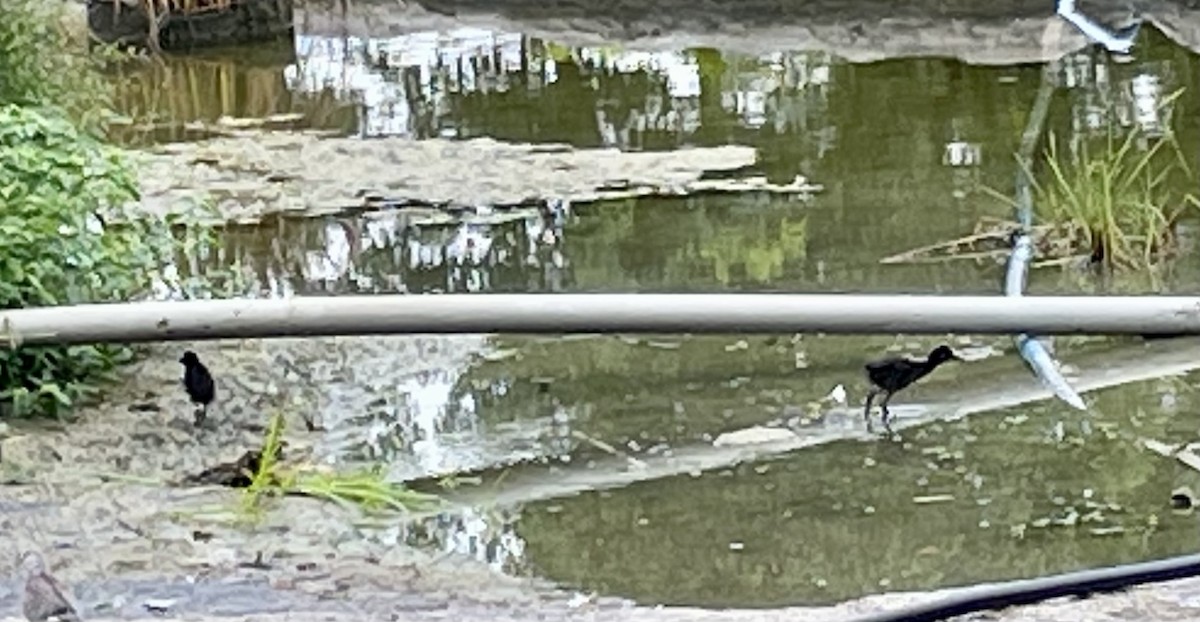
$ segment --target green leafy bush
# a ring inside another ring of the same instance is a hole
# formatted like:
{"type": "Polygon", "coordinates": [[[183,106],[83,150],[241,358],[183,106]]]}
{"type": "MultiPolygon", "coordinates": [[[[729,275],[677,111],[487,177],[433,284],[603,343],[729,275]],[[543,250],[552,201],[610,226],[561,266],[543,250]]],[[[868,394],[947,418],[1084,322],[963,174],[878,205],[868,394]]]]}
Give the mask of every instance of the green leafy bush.
{"type": "MultiPolygon", "coordinates": [[[[87,50],[85,31],[73,33],[67,26],[71,4],[38,0],[0,0],[0,157],[0,309],[131,299],[147,288],[152,274],[178,246],[166,221],[122,218],[121,226],[105,227],[102,214],[120,213],[137,195],[135,177],[119,152],[101,141],[102,120],[109,114],[112,89],[100,70],[116,53],[110,50],[87,50]]],[[[114,346],[53,347],[21,347],[11,327],[0,325],[0,342],[9,341],[9,347],[0,348],[0,415],[58,414],[92,391],[117,365],[132,358],[131,348],[114,346]]]]}
{"type": "Polygon", "coordinates": [[[80,127],[95,129],[110,107],[112,88],[99,70],[113,52],[90,53],[80,36],[73,35],[67,27],[69,4],[61,2],[48,2],[44,0],[0,0],[0,75],[0,103],[13,103],[32,107],[54,106],[62,109],[80,127]]]}
{"type": "MultiPolygon", "coordinates": [[[[138,197],[134,178],[119,152],[49,111],[8,104],[0,108],[0,309],[130,299],[146,289],[151,274],[174,247],[166,222],[146,221],[106,228],[100,214],[117,211],[138,197]]],[[[56,414],[89,391],[90,383],[132,355],[128,348],[107,346],[78,347],[23,347],[0,350],[0,414],[56,414]]]]}

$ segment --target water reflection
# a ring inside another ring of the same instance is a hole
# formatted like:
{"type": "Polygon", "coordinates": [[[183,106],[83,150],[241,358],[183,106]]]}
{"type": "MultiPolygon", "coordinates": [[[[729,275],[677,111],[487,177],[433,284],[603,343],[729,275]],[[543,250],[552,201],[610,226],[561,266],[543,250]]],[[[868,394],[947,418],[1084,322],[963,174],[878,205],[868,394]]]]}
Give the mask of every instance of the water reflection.
{"type": "Polygon", "coordinates": [[[167,273],[187,272],[187,279],[198,280],[207,272],[234,269],[244,274],[234,294],[261,297],[347,293],[411,293],[517,291],[565,291],[574,283],[566,228],[573,218],[570,204],[554,200],[536,210],[524,210],[461,221],[430,211],[393,210],[319,220],[277,218],[264,225],[228,227],[217,249],[200,248],[179,257],[168,268],[167,273]]]}
{"type": "Polygon", "coordinates": [[[385,532],[384,541],[400,542],[417,546],[427,546],[443,552],[464,556],[484,563],[495,571],[518,575],[528,574],[529,570],[526,552],[527,542],[515,529],[517,517],[504,510],[487,511],[469,508],[392,528],[385,532]]]}
{"type": "MultiPolygon", "coordinates": [[[[957,100],[976,110],[1012,100],[1005,85],[1022,83],[1011,68],[970,67],[951,61],[917,59],[855,66],[823,53],[781,51],[755,56],[700,49],[661,52],[619,51],[600,46],[571,48],[516,33],[465,28],[442,32],[429,31],[382,39],[331,38],[301,34],[287,53],[173,59],[163,64],[123,68],[119,78],[120,108],[131,117],[182,123],[228,116],[258,117],[301,109],[313,125],[342,128],[346,117],[337,108],[358,115],[358,132],[364,136],[459,137],[489,136],[520,141],[563,141],[579,145],[658,149],[688,142],[717,145],[737,136],[791,135],[803,140],[807,157],[816,162],[839,143],[839,133],[870,118],[861,114],[860,101],[904,103],[887,95],[902,92],[957,100]]],[[[1145,117],[1148,83],[1158,80],[1165,93],[1194,83],[1194,57],[1153,35],[1135,63],[1113,64],[1110,56],[1087,51],[1060,60],[1059,85],[1080,93],[1077,130],[1105,123],[1097,113],[1119,99],[1126,110],[1145,117]]]]}
{"type": "MultiPolygon", "coordinates": [[[[647,199],[596,205],[577,212],[544,210],[464,223],[425,223],[402,211],[312,220],[277,220],[264,226],[228,227],[217,252],[211,252],[195,268],[201,272],[238,263],[247,274],[243,294],[252,296],[317,295],[342,292],[381,293],[595,291],[599,290],[670,291],[772,286],[811,289],[870,287],[871,280],[884,277],[878,268],[865,269],[875,258],[871,248],[849,256],[834,244],[808,239],[812,220],[805,207],[766,197],[744,196],[731,201],[720,197],[679,200],[647,199]]],[[[975,267],[954,265],[916,271],[890,270],[893,274],[913,277],[914,288],[935,279],[951,278],[965,286],[979,279],[975,267]]]]}
{"type": "Polygon", "coordinates": [[[1197,545],[1194,517],[1170,514],[1168,496],[1184,472],[1168,460],[1148,459],[1136,440],[1142,437],[1190,437],[1195,421],[1183,421],[1161,404],[1165,395],[1187,400],[1177,391],[1162,392],[1161,380],[1110,389],[1097,395],[1098,414],[1080,415],[1046,401],[979,419],[927,426],[907,436],[905,445],[834,443],[763,463],[740,465],[699,477],[684,476],[640,484],[609,493],[592,493],[524,507],[516,532],[526,537],[529,567],[570,587],[633,598],[647,604],[681,604],[720,607],[835,602],[882,590],[914,590],[1028,576],[1185,553],[1197,545]],[[587,555],[565,544],[587,542],[587,555]]]}
{"type": "Polygon", "coordinates": [[[329,462],[383,463],[396,478],[408,479],[471,471],[509,462],[542,459],[562,450],[551,410],[523,412],[518,416],[498,417],[491,410],[489,394],[506,393],[502,382],[474,386],[465,379],[477,353],[484,348],[485,337],[467,336],[459,337],[380,337],[368,342],[351,338],[331,340],[317,349],[286,341],[265,343],[265,364],[284,372],[270,387],[240,387],[234,393],[270,398],[292,410],[306,412],[326,428],[316,448],[319,456],[329,462]],[[426,360],[437,360],[438,366],[422,364],[426,360]]]}
{"type": "MultiPolygon", "coordinates": [[[[330,40],[302,35],[295,61],[279,67],[271,80],[250,78],[288,102],[333,101],[358,110],[360,132],[373,135],[478,137],[630,149],[749,143],[758,149],[757,167],[772,181],[788,183],[798,174],[825,184],[808,215],[792,214],[785,228],[807,227],[807,249],[776,249],[748,261],[726,261],[729,251],[704,250],[719,267],[711,273],[721,285],[737,282],[791,287],[814,282],[828,288],[919,286],[936,289],[963,286],[970,269],[946,268],[962,278],[922,277],[899,265],[884,273],[868,266],[881,257],[971,233],[982,216],[1009,217],[1011,207],[975,193],[980,184],[1008,188],[1014,173],[1013,153],[1041,76],[1038,67],[979,67],[948,60],[920,59],[853,65],[819,53],[783,51],[756,56],[701,49],[652,54],[595,47],[570,48],[502,31],[460,30],[374,40],[330,40]],[[814,274],[798,277],[805,255],[814,274]]],[[[637,225],[619,227],[635,238],[604,238],[606,248],[619,248],[624,274],[588,279],[581,242],[543,245],[534,255],[540,269],[519,266],[521,238],[534,235],[536,222],[520,228],[496,218],[464,223],[456,230],[388,212],[353,222],[339,251],[311,239],[303,267],[277,268],[294,261],[288,248],[275,249],[274,274],[259,273],[260,289],[284,294],[352,289],[358,291],[513,291],[516,282],[533,291],[656,285],[698,287],[702,275],[628,279],[646,262],[634,256],[670,247],[676,225],[649,215],[621,213],[637,225]],[[410,257],[405,276],[378,270],[379,278],[364,278],[362,262],[397,263],[383,255],[403,252],[410,257]],[[304,289],[264,285],[299,274],[313,275],[304,289]],[[467,258],[451,271],[446,253],[467,258]],[[389,236],[406,237],[400,247],[389,236]]],[[[1081,53],[1064,58],[1057,77],[1069,106],[1054,105],[1050,128],[1074,143],[1116,123],[1155,133],[1177,118],[1185,154],[1195,154],[1200,135],[1200,105],[1194,55],[1152,36],[1136,62],[1115,65],[1103,54],[1081,53]],[[1159,105],[1180,87],[1185,89],[1170,107],[1159,105]]],[[[776,199],[752,194],[730,199],[739,208],[776,210],[776,199]]],[[[154,102],[140,99],[163,91],[144,88],[122,99],[128,110],[153,108],[154,102]]],[[[975,288],[995,292],[991,274],[974,272],[975,288]]],[[[180,59],[176,75],[187,76],[188,59],[180,59]]],[[[212,114],[238,114],[222,102],[212,114]]],[[[309,231],[304,236],[334,238],[341,234],[309,231]]],[[[321,123],[310,106],[309,122],[321,123]]]]}
{"type": "Polygon", "coordinates": [[[298,61],[284,69],[284,76],[292,90],[313,93],[331,91],[339,97],[354,103],[360,110],[360,132],[365,136],[393,135],[419,137],[460,135],[456,122],[451,94],[504,93],[510,88],[510,74],[530,68],[525,48],[527,39],[518,35],[475,29],[458,29],[446,34],[427,32],[381,40],[339,39],[301,35],[296,40],[298,61]]]}
{"type": "Polygon", "coordinates": [[[1102,136],[1114,128],[1137,128],[1147,138],[1157,138],[1174,126],[1172,119],[1177,105],[1169,98],[1185,85],[1176,75],[1175,63],[1161,60],[1149,60],[1127,68],[1112,64],[1112,56],[1088,52],[1079,52],[1062,59],[1057,78],[1057,85],[1071,93],[1071,129],[1073,137],[1102,136]]]}

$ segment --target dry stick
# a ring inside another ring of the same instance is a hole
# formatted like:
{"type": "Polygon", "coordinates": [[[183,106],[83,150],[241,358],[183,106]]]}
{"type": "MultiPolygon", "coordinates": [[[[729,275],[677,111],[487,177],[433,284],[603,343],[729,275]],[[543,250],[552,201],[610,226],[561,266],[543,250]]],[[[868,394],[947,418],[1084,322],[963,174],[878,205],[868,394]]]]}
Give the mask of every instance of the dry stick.
{"type": "MultiPolygon", "coordinates": [[[[961,246],[965,246],[984,239],[1001,237],[1001,233],[994,231],[986,231],[972,234],[952,240],[928,245],[912,249],[886,257],[880,260],[880,264],[906,263],[910,262],[921,261],[920,256],[939,250],[961,246]]],[[[964,255],[952,255],[941,259],[950,260],[962,257],[964,255]]],[[[1007,253],[1008,249],[1003,249],[999,252],[1007,253]]]]}
{"type": "MultiPolygon", "coordinates": [[[[1007,232],[1020,226],[1017,221],[991,218],[985,218],[980,220],[980,225],[989,224],[995,228],[980,231],[955,239],[927,245],[907,250],[881,259],[880,264],[915,263],[934,261],[940,262],[961,259],[972,259],[980,252],[955,253],[952,249],[963,247],[969,248],[975,243],[983,240],[1006,238],[1007,232]],[[950,254],[940,257],[928,257],[929,253],[944,251],[950,254]]],[[[1039,225],[1028,228],[1030,233],[1046,233],[1053,229],[1053,225],[1039,225]]],[[[1008,253],[1012,250],[1007,248],[998,250],[994,253],[1008,253]]],[[[989,257],[993,251],[987,251],[989,257]]],[[[1060,261],[1060,258],[1049,261],[1060,261]]]]}
{"type": "Polygon", "coordinates": [[[593,446],[614,456],[625,459],[630,465],[640,469],[646,468],[646,463],[626,453],[599,439],[594,438],[578,430],[572,430],[571,435],[593,446]]]}

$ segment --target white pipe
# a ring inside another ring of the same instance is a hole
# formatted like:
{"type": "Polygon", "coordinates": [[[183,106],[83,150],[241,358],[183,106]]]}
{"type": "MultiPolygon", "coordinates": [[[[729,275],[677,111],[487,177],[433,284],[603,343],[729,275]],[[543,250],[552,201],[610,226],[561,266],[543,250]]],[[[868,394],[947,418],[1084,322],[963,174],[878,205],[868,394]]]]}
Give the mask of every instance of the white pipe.
{"type": "Polygon", "coordinates": [[[456,295],[303,297],[286,299],[214,300],[102,304],[0,311],[0,343],[63,344],[332,335],[365,335],[411,333],[763,333],[816,332],[850,334],[945,333],[1006,334],[1200,334],[1200,297],[1140,296],[1055,296],[1033,297],[932,295],[741,294],[460,294],[456,295]]]}
{"type": "MultiPolygon", "coordinates": [[[[1079,410],[1087,410],[1086,404],[1062,374],[1055,360],[1040,341],[1025,333],[1014,336],[1014,342],[1020,354],[1043,384],[1051,388],[1058,397],[1079,410]]],[[[1033,162],[1033,151],[1046,119],[1050,100],[1054,90],[1053,76],[1057,71],[1057,63],[1051,63],[1043,68],[1041,86],[1021,142],[1020,158],[1027,163],[1033,162]]],[[[1009,296],[1022,296],[1026,285],[1030,262],[1033,256],[1032,238],[1024,231],[1016,236],[1006,275],[1005,294],[1009,296]]],[[[1031,226],[1033,218],[1032,190],[1033,182],[1026,167],[1022,165],[1017,174],[1016,189],[1018,221],[1026,228],[1031,226]]]]}

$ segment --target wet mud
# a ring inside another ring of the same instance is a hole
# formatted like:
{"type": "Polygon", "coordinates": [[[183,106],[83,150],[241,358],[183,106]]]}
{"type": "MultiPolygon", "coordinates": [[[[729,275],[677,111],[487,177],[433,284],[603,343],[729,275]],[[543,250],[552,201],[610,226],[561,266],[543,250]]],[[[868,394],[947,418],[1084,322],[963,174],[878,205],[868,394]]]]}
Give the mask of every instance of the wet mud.
{"type": "MultiPolygon", "coordinates": [[[[755,164],[754,149],[741,146],[683,149],[667,153],[633,153],[614,150],[581,150],[562,145],[513,145],[487,139],[465,141],[388,139],[367,141],[324,137],[309,133],[254,133],[240,137],[163,146],[137,159],[144,195],[137,207],[151,214],[165,215],[189,209],[195,199],[211,201],[218,221],[253,222],[269,214],[315,215],[393,206],[422,205],[447,209],[533,207],[550,200],[591,201],[658,194],[681,195],[700,189],[713,189],[714,182],[702,183],[705,173],[735,171],[755,164]]],[[[807,194],[818,189],[799,183],[794,193],[807,194]]]]}

